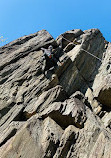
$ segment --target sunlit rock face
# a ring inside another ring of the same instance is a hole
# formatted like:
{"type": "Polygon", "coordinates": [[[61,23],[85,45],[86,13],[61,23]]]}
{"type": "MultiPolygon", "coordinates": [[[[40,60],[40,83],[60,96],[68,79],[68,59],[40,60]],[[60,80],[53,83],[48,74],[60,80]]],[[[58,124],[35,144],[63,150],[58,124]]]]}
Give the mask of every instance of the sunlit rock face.
{"type": "Polygon", "coordinates": [[[78,29],[68,31],[62,34],[55,39],[45,30],[42,30],[36,33],[22,37],[0,48],[0,158],[111,158],[111,75],[111,44],[105,40],[101,32],[97,29],[92,29],[84,31],[78,29]],[[53,47],[53,52],[57,54],[58,58],[57,66],[52,69],[51,68],[44,74],[42,70],[43,63],[41,59],[43,58],[43,52],[40,48],[48,48],[51,44],[53,47]]]}

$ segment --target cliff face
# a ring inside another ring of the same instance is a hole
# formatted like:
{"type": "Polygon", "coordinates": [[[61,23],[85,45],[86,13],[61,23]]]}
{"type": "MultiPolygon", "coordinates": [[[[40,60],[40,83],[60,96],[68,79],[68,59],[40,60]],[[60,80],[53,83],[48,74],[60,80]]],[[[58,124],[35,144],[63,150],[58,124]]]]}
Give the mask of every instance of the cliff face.
{"type": "Polygon", "coordinates": [[[101,33],[98,29],[94,29],[83,31],[78,29],[76,30],[68,31],[61,35],[55,40],[53,38],[46,30],[42,30],[36,33],[18,39],[0,48],[0,157],[3,158],[75,158],[111,158],[111,76],[111,44],[105,40],[101,33]],[[62,38],[62,50],[59,54],[59,59],[62,64],[59,64],[54,73],[50,73],[49,78],[42,73],[42,67],[41,58],[43,54],[41,47],[47,48],[51,44],[56,51],[60,44],[62,38]],[[77,45],[74,46],[71,42],[76,41],[77,45]]]}

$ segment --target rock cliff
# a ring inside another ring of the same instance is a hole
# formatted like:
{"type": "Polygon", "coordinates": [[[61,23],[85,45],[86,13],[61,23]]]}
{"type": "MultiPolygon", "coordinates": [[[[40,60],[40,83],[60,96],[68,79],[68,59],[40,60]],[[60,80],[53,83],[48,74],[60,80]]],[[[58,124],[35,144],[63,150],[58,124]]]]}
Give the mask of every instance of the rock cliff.
{"type": "Polygon", "coordinates": [[[76,29],[64,33],[55,39],[45,30],[42,30],[34,34],[22,37],[0,48],[0,125],[0,158],[111,158],[111,78],[111,43],[106,41],[101,32],[97,29],[92,29],[84,31],[76,29]],[[59,49],[60,41],[62,41],[62,48],[60,52],[58,50],[59,60],[62,64],[58,64],[53,73],[51,70],[48,77],[42,73],[42,65],[41,60],[43,53],[40,47],[48,48],[49,45],[53,45],[54,51],[59,49]]]}

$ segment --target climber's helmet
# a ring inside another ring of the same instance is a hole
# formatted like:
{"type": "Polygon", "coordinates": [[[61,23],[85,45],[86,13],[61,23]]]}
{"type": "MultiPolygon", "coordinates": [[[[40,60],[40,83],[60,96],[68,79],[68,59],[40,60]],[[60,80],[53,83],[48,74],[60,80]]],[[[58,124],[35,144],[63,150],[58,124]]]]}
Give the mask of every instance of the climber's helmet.
{"type": "Polygon", "coordinates": [[[51,44],[48,48],[48,49],[52,51],[53,47],[51,44]]]}

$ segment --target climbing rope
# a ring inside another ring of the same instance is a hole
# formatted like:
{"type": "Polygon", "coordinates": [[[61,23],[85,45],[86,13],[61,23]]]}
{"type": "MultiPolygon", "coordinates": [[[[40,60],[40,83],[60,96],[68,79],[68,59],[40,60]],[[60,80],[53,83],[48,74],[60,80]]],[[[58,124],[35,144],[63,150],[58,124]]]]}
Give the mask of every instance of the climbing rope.
{"type": "MultiPolygon", "coordinates": [[[[103,61],[98,57],[87,51],[83,49],[79,49],[85,52],[93,57],[97,59],[101,62],[103,61]]],[[[73,44],[75,46],[78,44],[75,44],[69,40],[62,36],[63,38],[64,39],[69,42],[73,44]]]]}

